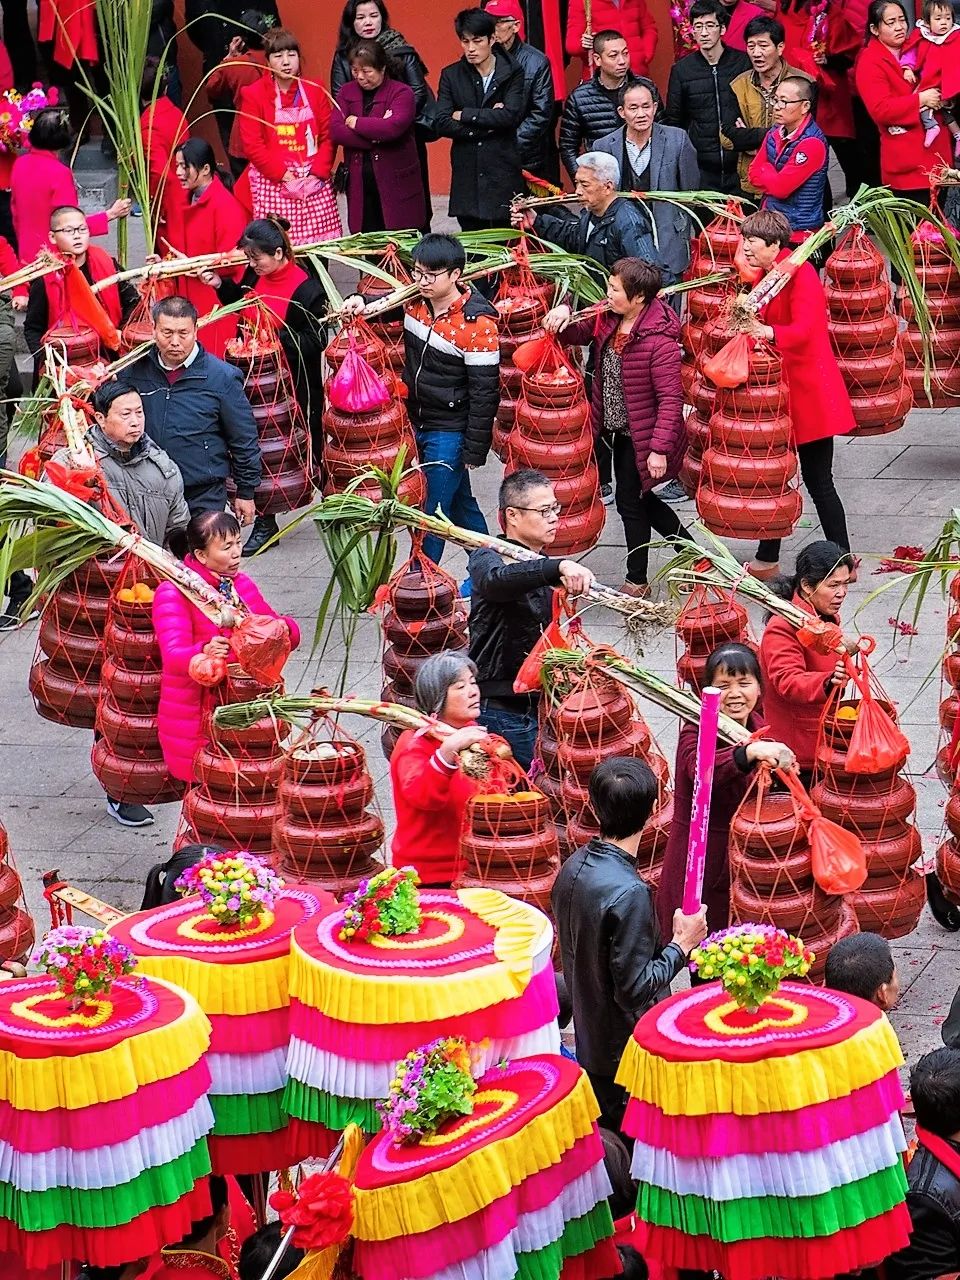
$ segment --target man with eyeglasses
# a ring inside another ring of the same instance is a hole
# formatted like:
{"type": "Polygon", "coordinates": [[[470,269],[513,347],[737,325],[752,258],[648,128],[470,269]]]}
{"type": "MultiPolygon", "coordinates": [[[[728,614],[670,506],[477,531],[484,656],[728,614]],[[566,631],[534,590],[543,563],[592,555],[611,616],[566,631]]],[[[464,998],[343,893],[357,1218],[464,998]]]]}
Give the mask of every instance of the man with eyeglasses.
{"type": "MultiPolygon", "coordinates": [[[[538,724],[539,694],[515,694],[513,684],[523,663],[553,618],[553,589],[563,586],[572,597],[582,594],[595,582],[591,571],[573,560],[552,558],[545,553],[540,560],[509,564],[495,551],[483,547],[470,555],[469,568],[472,585],[470,620],[470,656],[476,664],[481,696],[480,724],[507,740],[519,765],[527,770],[534,756],[538,724]]],[[[561,508],[549,479],[541,472],[527,468],[506,476],[500,487],[498,505],[502,537],[538,553],[544,553],[555,540],[561,508]]]]}
{"type": "Polygon", "coordinates": [[[824,200],[829,160],[829,143],[811,114],[816,88],[805,76],[787,76],[781,81],[772,99],[774,127],[770,129],[748,170],[748,180],[762,194],[761,209],[783,214],[791,225],[792,243],[797,244],[823,225],[825,219],[824,200]]]}

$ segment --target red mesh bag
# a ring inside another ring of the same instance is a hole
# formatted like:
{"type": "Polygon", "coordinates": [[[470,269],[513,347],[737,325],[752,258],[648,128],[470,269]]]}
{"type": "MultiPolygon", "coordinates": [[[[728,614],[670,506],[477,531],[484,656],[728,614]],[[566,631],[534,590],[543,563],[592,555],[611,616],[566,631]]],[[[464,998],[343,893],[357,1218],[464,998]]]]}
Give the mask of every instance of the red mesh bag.
{"type": "Polygon", "coordinates": [[[226,678],[227,666],[225,659],[202,653],[193,656],[190,660],[188,666],[188,674],[195,682],[204,687],[213,687],[219,684],[226,678]]]}
{"type": "Polygon", "coordinates": [[[331,405],[342,411],[352,413],[370,413],[389,402],[392,394],[386,383],[357,349],[355,334],[351,331],[349,337],[349,349],[339,368],[329,381],[327,392],[331,405]]]}
{"type": "MultiPolygon", "coordinates": [[[[399,306],[387,312],[379,313],[366,321],[372,332],[384,345],[385,367],[393,369],[397,374],[402,370],[404,362],[403,323],[403,307],[399,306]]],[[[410,285],[411,279],[407,267],[400,257],[397,245],[390,243],[377,261],[377,265],[401,285],[410,285]]],[[[379,276],[369,273],[361,277],[357,285],[357,291],[369,302],[382,298],[393,291],[393,286],[379,276]]]]}
{"type": "Polygon", "coordinates": [[[274,686],[279,682],[284,665],[291,651],[291,639],[288,625],[283,618],[252,614],[245,616],[234,628],[230,638],[231,648],[239,664],[245,672],[263,686],[274,686]]]}
{"type": "Polygon", "coordinates": [[[743,385],[748,379],[750,371],[750,352],[752,340],[746,333],[738,333],[723,346],[720,351],[704,360],[701,366],[703,374],[718,388],[730,388],[743,385]]]}
{"type": "Polygon", "coordinates": [[[677,653],[677,674],[680,685],[688,684],[697,694],[701,693],[707,659],[719,645],[730,642],[745,643],[756,650],[756,642],[750,634],[747,611],[736,598],[733,590],[727,591],[711,584],[697,583],[692,588],[681,609],[676,622],[677,645],[683,644],[683,651],[677,653]]]}
{"type": "Polygon", "coordinates": [[[534,272],[535,258],[531,259],[527,239],[524,235],[511,251],[515,264],[501,274],[494,302],[502,332],[512,338],[519,338],[537,331],[547,311],[554,291],[553,282],[538,279],[534,272]]]}

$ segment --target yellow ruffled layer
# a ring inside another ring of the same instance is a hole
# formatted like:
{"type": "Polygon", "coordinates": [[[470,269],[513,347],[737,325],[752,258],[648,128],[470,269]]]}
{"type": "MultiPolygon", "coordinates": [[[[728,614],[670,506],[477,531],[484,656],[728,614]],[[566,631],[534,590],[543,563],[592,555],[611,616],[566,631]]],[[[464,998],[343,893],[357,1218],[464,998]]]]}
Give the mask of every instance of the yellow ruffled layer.
{"type": "Polygon", "coordinates": [[[409,1181],[368,1191],[355,1187],[356,1207],[354,1234],[361,1240],[388,1240],[404,1234],[418,1233],[467,1218],[504,1196],[534,1174],[559,1163],[575,1142],[589,1133],[600,1111],[586,1075],[582,1073],[570,1094],[543,1115],[535,1117],[515,1134],[472,1151],[450,1167],[431,1172],[409,1181]]]}
{"type": "Polygon", "coordinates": [[[0,1050],[0,1097],[18,1110],[42,1112],[57,1108],[77,1109],[130,1096],[147,1084],[177,1076],[196,1064],[208,1049],[210,1041],[210,1023],[198,1004],[185,992],[178,992],[186,1002],[183,1014],[171,1024],[131,1036],[118,1044],[97,1053],[67,1057],[52,1056],[44,1059],[24,1059],[0,1050]]]}
{"type": "Polygon", "coordinates": [[[137,971],[161,978],[188,991],[207,1015],[243,1015],[267,1012],[288,1006],[290,962],[287,956],[245,964],[223,964],[209,963],[175,955],[138,957],[137,971]]]}
{"type": "Polygon", "coordinates": [[[293,937],[291,950],[290,995],[331,1018],[348,1023],[386,1025],[434,1021],[492,1007],[521,995],[530,980],[532,964],[544,926],[526,906],[494,890],[469,889],[458,891],[464,907],[500,931],[494,944],[497,961],[479,968],[443,976],[426,971],[420,976],[399,976],[386,971],[373,975],[357,975],[305,954],[293,937]]]}
{"type": "Polygon", "coordinates": [[[723,1113],[751,1116],[794,1110],[845,1096],[878,1080],[904,1063],[898,1040],[885,1016],[840,1044],[751,1063],[742,1063],[708,1060],[697,1062],[670,1062],[651,1054],[630,1039],[615,1078],[633,1098],[653,1104],[667,1115],[705,1115],[723,1113]]]}

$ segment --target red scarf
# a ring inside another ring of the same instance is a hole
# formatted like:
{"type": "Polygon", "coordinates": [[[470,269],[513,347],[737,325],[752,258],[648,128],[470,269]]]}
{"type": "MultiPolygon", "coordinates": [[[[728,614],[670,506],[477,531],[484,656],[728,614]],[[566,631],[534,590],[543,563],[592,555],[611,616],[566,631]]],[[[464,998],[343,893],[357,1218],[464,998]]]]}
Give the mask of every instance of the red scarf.
{"type": "MultiPolygon", "coordinates": [[[[306,273],[294,260],[284,262],[275,272],[267,276],[261,276],[249,292],[249,297],[259,299],[265,306],[277,325],[282,325],[285,321],[293,294],[300,285],[308,278],[306,273]]],[[[251,308],[251,312],[256,314],[259,308],[251,308]]]]}
{"type": "MultiPolygon", "coordinates": [[[[94,295],[79,268],[70,262],[63,272],[56,272],[43,277],[48,303],[48,328],[72,319],[95,330],[109,350],[119,350],[119,329],[122,324],[122,311],[118,285],[112,284],[94,295]]],[[[102,280],[116,273],[116,267],[110,255],[100,248],[90,245],[87,250],[87,262],[93,283],[102,280]]]]}
{"type": "Polygon", "coordinates": [[[946,1140],[931,1133],[918,1124],[915,1130],[916,1141],[926,1149],[956,1177],[960,1180],[960,1153],[946,1140]]]}

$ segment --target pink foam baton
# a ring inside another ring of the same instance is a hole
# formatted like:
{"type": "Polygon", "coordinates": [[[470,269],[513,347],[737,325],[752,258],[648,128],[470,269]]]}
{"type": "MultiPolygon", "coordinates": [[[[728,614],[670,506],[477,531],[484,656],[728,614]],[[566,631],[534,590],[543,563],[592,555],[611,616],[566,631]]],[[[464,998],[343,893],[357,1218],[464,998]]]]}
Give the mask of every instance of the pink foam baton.
{"type": "Polygon", "coordinates": [[[702,904],[702,896],[707,848],[707,840],[718,732],[721,691],[712,687],[705,687],[702,691],[695,774],[682,908],[685,915],[695,915],[702,904]]]}

